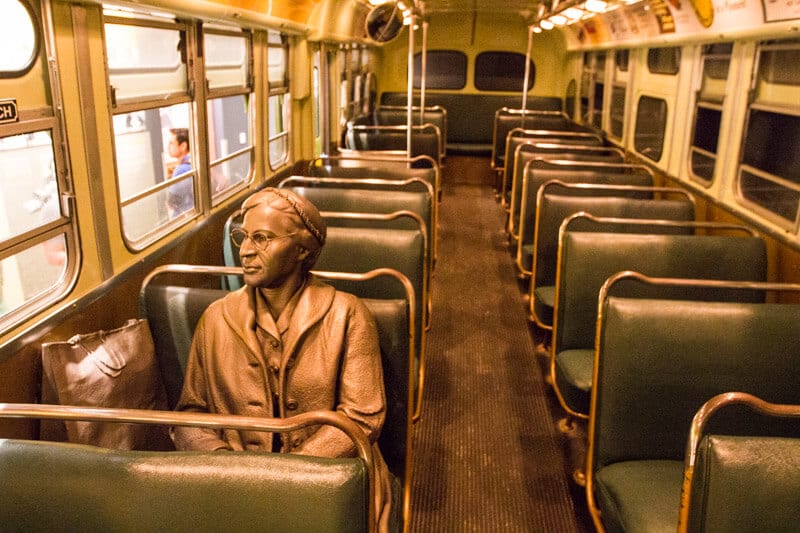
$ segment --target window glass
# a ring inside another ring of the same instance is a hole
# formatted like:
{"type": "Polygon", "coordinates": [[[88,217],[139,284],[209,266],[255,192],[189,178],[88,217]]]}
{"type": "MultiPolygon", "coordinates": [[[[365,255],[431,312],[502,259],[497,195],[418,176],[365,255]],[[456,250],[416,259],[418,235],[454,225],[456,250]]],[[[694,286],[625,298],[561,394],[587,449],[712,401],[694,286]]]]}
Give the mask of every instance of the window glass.
{"type": "Polygon", "coordinates": [[[584,59],[580,83],[580,115],[582,120],[588,122],[590,118],[589,116],[590,110],[590,92],[593,79],[592,63],[593,59],[593,54],[584,54],[584,59]]]}
{"type": "Polygon", "coordinates": [[[702,58],[702,69],[703,69],[699,99],[708,102],[722,102],[725,96],[727,79],[730,62],[730,56],[732,47],[730,43],[722,43],[729,46],[713,45],[704,47],[702,58]]]}
{"type": "Polygon", "coordinates": [[[759,60],[755,88],[756,86],[755,97],[757,102],[761,104],[769,104],[788,107],[797,109],[800,98],[800,71],[797,67],[800,62],[800,40],[783,42],[773,42],[762,44],[759,48],[759,60]]]}
{"type": "Polygon", "coordinates": [[[65,279],[68,264],[66,231],[70,228],[62,223],[61,232],[46,228],[62,218],[59,189],[56,178],[52,134],[47,131],[38,131],[25,134],[9,136],[0,138],[0,255],[3,259],[0,263],[0,317],[22,307],[33,300],[53,292],[65,279]],[[10,244],[3,243],[26,233],[26,242],[33,245],[3,258],[5,249],[10,249],[10,244]]]}
{"type": "Polygon", "coordinates": [[[667,105],[665,100],[648,96],[642,96],[638,101],[634,138],[634,146],[636,151],[642,155],[654,161],[659,161],[662,153],[667,115],[667,105]]]}
{"type": "Polygon", "coordinates": [[[648,50],[648,54],[647,63],[649,71],[654,74],[661,74],[674,75],[679,72],[680,58],[680,47],[666,47],[664,48],[653,48],[648,50]]]}
{"type": "Polygon", "coordinates": [[[743,199],[757,206],[788,229],[796,229],[800,194],[800,78],[785,70],[796,70],[800,40],[781,42],[767,42],[759,44],[754,100],[749,106],[739,170],[739,190],[743,199]]]}
{"type": "Polygon", "coordinates": [[[741,166],[740,189],[743,197],[774,213],[789,222],[794,223],[797,216],[798,204],[797,200],[800,189],[800,117],[786,114],[756,109],[751,109],[748,119],[741,166]]]}
{"type": "Polygon", "coordinates": [[[604,94],[604,83],[600,82],[596,82],[594,87],[593,108],[592,119],[591,123],[596,127],[600,129],[602,120],[602,114],[604,94]]]}
{"type": "Polygon", "coordinates": [[[623,135],[625,112],[626,86],[616,85],[612,89],[610,115],[610,126],[611,134],[618,139],[621,139],[623,135]]]}
{"type": "MultiPolygon", "coordinates": [[[[520,92],[524,89],[525,67],[525,55],[512,52],[482,52],[475,58],[475,87],[480,90],[491,91],[509,91],[520,92]]],[[[527,86],[528,90],[533,89],[535,77],[535,66],[531,60],[527,86]]]]}
{"type": "Polygon", "coordinates": [[[224,198],[223,193],[250,180],[254,150],[251,132],[252,117],[251,56],[251,41],[247,33],[217,33],[213,27],[204,31],[206,74],[209,84],[207,110],[208,152],[212,206],[224,198]]]}
{"type": "Polygon", "coordinates": [[[284,87],[288,86],[287,68],[288,58],[288,46],[280,34],[275,32],[269,32],[268,65],[268,79],[270,88],[280,87],[284,87]]]}
{"type": "Polygon", "coordinates": [[[691,170],[695,177],[706,183],[711,183],[715,165],[722,112],[721,109],[699,105],[696,109],[695,121],[691,147],[691,170]]]}
{"type": "Polygon", "coordinates": [[[186,93],[188,86],[185,58],[185,40],[179,28],[149,27],[117,23],[105,23],[105,40],[110,82],[113,97],[117,103],[133,99],[147,99],[174,93],[186,93]]]}
{"type": "Polygon", "coordinates": [[[209,158],[211,169],[211,181],[212,195],[219,193],[237,184],[244,182],[250,174],[253,148],[250,133],[249,95],[235,95],[233,96],[212,99],[208,103],[208,112],[209,158]]]}
{"type": "MultiPolygon", "coordinates": [[[[463,89],[466,85],[467,58],[464,52],[448,50],[428,50],[426,60],[426,89],[463,89]]],[[[422,57],[420,52],[414,55],[414,72],[413,83],[415,88],[421,88],[422,57]]]]}
{"type": "Polygon", "coordinates": [[[209,89],[224,87],[244,87],[248,85],[248,68],[249,64],[248,41],[246,36],[221,35],[212,33],[204,33],[205,66],[209,89]]]}
{"type": "Polygon", "coordinates": [[[0,318],[22,307],[28,303],[46,296],[63,283],[66,271],[66,260],[67,246],[65,236],[62,234],[3,259],[0,263],[0,318]]]}
{"type": "Polygon", "coordinates": [[[622,72],[628,72],[629,68],[629,50],[617,50],[614,57],[615,59],[615,64],[617,69],[622,72]]]}
{"type": "Polygon", "coordinates": [[[268,103],[269,123],[269,155],[270,167],[274,169],[285,163],[288,159],[288,133],[286,129],[287,119],[286,115],[288,107],[288,94],[280,95],[271,96],[268,103]]]}
{"type": "Polygon", "coordinates": [[[572,78],[568,84],[566,93],[565,102],[566,113],[571,117],[569,118],[575,119],[576,109],[575,111],[576,89],[577,84],[575,80],[572,78]]]}
{"type": "Polygon", "coordinates": [[[150,109],[115,115],[113,121],[118,182],[124,234],[131,241],[138,241],[160,226],[195,208],[194,172],[191,152],[193,140],[191,124],[191,108],[189,103],[181,103],[169,107],[150,109]],[[168,187],[158,186],[170,182],[168,187]]]}
{"type": "Polygon", "coordinates": [[[728,71],[732,47],[732,43],[717,43],[704,46],[702,52],[702,71],[701,86],[695,106],[695,117],[690,148],[690,174],[692,178],[708,186],[712,183],[716,160],[719,134],[722,115],[721,105],[725,96],[728,71]]]}
{"type": "Polygon", "coordinates": [[[44,224],[58,219],[61,215],[58,199],[58,189],[54,170],[53,141],[49,131],[39,131],[31,133],[0,138],[0,182],[3,196],[6,201],[3,211],[3,220],[0,226],[0,241],[28,232],[44,224]]]}
{"type": "Polygon", "coordinates": [[[800,41],[795,40],[782,43],[778,42],[762,47],[760,57],[759,78],[770,83],[796,85],[800,85],[800,73],[797,67],[800,62],[800,41]]]}
{"type": "Polygon", "coordinates": [[[287,70],[288,72],[288,39],[279,33],[270,31],[268,39],[269,43],[268,62],[270,93],[268,100],[268,142],[269,164],[273,170],[288,162],[289,150],[289,141],[288,132],[290,103],[287,70]]]}
{"type": "Polygon", "coordinates": [[[0,51],[0,77],[11,77],[20,75],[29,69],[34,63],[37,56],[38,44],[38,35],[33,15],[25,4],[17,0],[5,0],[0,4],[3,8],[3,15],[0,19],[0,51]]]}

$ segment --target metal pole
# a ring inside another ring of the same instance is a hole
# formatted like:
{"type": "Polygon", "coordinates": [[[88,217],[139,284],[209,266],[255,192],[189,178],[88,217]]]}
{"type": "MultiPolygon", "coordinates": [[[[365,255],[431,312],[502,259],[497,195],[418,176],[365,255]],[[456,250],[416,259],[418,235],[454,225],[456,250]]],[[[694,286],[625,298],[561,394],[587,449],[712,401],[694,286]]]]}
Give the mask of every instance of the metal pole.
{"type": "Polygon", "coordinates": [[[421,79],[420,98],[420,125],[424,124],[424,113],[426,90],[427,68],[427,41],[428,21],[423,19],[422,28],[422,44],[421,71],[420,75],[421,79]]]}
{"type": "Polygon", "coordinates": [[[416,17],[412,10],[410,17],[409,30],[408,59],[407,102],[407,154],[408,158],[412,158],[412,122],[413,92],[414,66],[414,29],[416,17]]]}
{"type": "Polygon", "coordinates": [[[331,137],[330,132],[331,122],[330,118],[331,110],[330,99],[331,93],[330,86],[329,47],[325,44],[321,42],[319,56],[319,88],[320,94],[319,100],[320,108],[318,111],[320,119],[321,149],[321,155],[328,155],[331,145],[331,137]]]}
{"type": "Polygon", "coordinates": [[[533,30],[533,26],[528,26],[528,37],[526,55],[525,71],[523,84],[522,107],[522,119],[524,124],[524,118],[527,107],[527,98],[530,69],[532,46],[533,30]]]}

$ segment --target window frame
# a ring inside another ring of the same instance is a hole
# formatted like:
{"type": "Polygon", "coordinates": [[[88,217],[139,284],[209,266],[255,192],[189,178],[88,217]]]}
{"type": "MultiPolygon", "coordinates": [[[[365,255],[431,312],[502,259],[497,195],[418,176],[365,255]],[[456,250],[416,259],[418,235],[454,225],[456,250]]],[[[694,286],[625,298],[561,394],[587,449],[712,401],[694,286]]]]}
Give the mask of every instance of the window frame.
{"type": "Polygon", "coordinates": [[[104,32],[104,47],[106,46],[105,29],[108,24],[116,24],[176,31],[180,34],[183,41],[182,60],[186,66],[186,90],[153,97],[131,97],[119,102],[112,82],[112,73],[106,61],[107,78],[106,82],[110,97],[112,117],[143,111],[159,110],[183,104],[188,105],[190,145],[195,147],[193,154],[194,161],[190,172],[181,177],[181,181],[191,179],[194,203],[194,207],[180,214],[175,218],[158,223],[140,236],[130,237],[126,230],[124,212],[125,208],[168,189],[176,183],[166,178],[123,199],[120,178],[117,139],[113,127],[111,133],[115,172],[115,182],[118,196],[117,209],[120,222],[120,229],[125,246],[134,253],[144,250],[150,245],[199,215],[202,209],[200,179],[200,169],[203,164],[198,148],[201,144],[198,133],[198,125],[197,112],[193,109],[197,103],[196,72],[189,66],[194,64],[196,68],[201,59],[194,56],[198,37],[191,23],[167,16],[155,18],[143,13],[137,13],[131,18],[113,15],[113,6],[110,14],[103,13],[102,25],[104,32]]]}
{"type": "MultiPolygon", "coordinates": [[[[21,304],[0,314],[0,333],[6,333],[24,321],[66,297],[76,284],[82,260],[81,245],[77,228],[76,205],[71,183],[71,167],[66,148],[65,126],[61,101],[61,86],[53,64],[45,59],[50,56],[53,37],[49,15],[22,0],[30,16],[38,38],[38,46],[28,68],[13,72],[13,76],[2,76],[3,80],[16,79],[31,75],[44,85],[51,96],[50,105],[40,106],[35,102],[30,106],[22,106],[14,99],[17,106],[17,121],[0,124],[0,138],[5,138],[47,131],[51,144],[54,179],[56,186],[55,197],[59,207],[59,215],[53,219],[0,240],[0,269],[3,262],[44,245],[52,239],[63,238],[65,249],[65,262],[53,285],[34,294],[29,298],[24,296],[21,304]],[[38,63],[43,70],[43,77],[31,72],[38,63]]],[[[0,299],[3,291],[0,285],[0,299]]],[[[0,282],[3,276],[0,270],[0,282]]]]}
{"type": "MultiPolygon", "coordinates": [[[[800,121],[800,106],[789,106],[780,98],[775,100],[773,92],[763,98],[759,93],[760,83],[762,82],[761,69],[763,53],[784,50],[800,50],[800,39],[762,41],[757,44],[755,59],[751,75],[750,96],[742,129],[742,137],[736,169],[735,194],[737,202],[759,214],[782,228],[796,233],[800,228],[800,178],[795,182],[790,178],[773,174],[765,170],[754,167],[744,162],[746,156],[752,116],[754,111],[790,116],[800,121]],[[794,219],[791,220],[757,202],[746,197],[742,182],[745,173],[770,182],[789,191],[798,199],[794,209],[794,219]]],[[[788,85],[800,93],[800,83],[788,85]]]]}
{"type": "Polygon", "coordinates": [[[707,71],[706,64],[708,62],[727,58],[728,64],[725,83],[727,87],[727,80],[730,74],[730,63],[732,59],[732,42],[730,47],[726,53],[720,53],[714,49],[714,45],[707,45],[701,50],[699,80],[700,84],[695,94],[694,109],[691,132],[688,138],[689,148],[686,162],[690,179],[707,188],[713,186],[716,169],[722,120],[724,102],[727,91],[723,91],[721,98],[708,98],[703,89],[707,71]],[[717,152],[711,152],[694,144],[696,137],[700,108],[720,113],[717,140],[717,152]],[[702,176],[696,172],[694,163],[696,155],[713,163],[709,178],[702,176]]]}
{"type": "MultiPolygon", "coordinates": [[[[269,29],[267,33],[267,49],[280,48],[284,50],[284,74],[281,82],[274,84],[267,78],[267,102],[265,115],[267,122],[266,129],[267,135],[266,158],[270,170],[275,171],[279,169],[290,161],[291,145],[289,136],[290,132],[291,109],[289,72],[290,68],[290,51],[289,36],[277,30],[269,29]],[[281,110],[281,129],[273,135],[269,134],[272,117],[270,111],[273,99],[278,99],[281,110]],[[277,141],[284,141],[284,148],[279,158],[272,159],[272,148],[277,141]],[[275,35],[280,36],[281,44],[271,42],[270,37],[275,35]]],[[[269,50],[266,51],[265,61],[269,62],[269,50]]],[[[267,73],[270,68],[267,63],[267,73]]]]}

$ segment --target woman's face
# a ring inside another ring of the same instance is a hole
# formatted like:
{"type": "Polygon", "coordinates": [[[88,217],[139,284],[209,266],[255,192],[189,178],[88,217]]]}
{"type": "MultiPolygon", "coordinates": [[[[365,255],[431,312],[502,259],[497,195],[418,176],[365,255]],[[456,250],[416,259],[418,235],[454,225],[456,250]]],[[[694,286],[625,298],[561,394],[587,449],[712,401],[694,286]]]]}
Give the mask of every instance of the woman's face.
{"type": "Polygon", "coordinates": [[[299,230],[293,217],[268,205],[265,201],[245,212],[242,228],[251,236],[255,235],[255,240],[267,245],[262,251],[255,243],[252,237],[244,239],[239,251],[244,274],[244,280],[247,285],[262,288],[278,288],[291,281],[299,280],[302,275],[301,265],[308,253],[295,239],[295,235],[299,230]]]}

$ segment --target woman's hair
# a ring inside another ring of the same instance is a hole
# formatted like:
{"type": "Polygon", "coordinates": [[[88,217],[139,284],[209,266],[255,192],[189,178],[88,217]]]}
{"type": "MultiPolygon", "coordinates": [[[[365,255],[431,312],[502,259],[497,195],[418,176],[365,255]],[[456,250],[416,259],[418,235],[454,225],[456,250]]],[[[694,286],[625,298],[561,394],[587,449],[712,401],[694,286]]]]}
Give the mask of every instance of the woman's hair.
{"type": "Polygon", "coordinates": [[[312,269],[318,258],[325,243],[327,230],[326,225],[316,206],[305,198],[289,190],[273,188],[266,188],[247,198],[243,203],[241,209],[242,217],[249,209],[265,203],[271,208],[285,213],[293,218],[298,230],[298,241],[309,253],[302,265],[303,272],[307,273],[312,269]]]}

